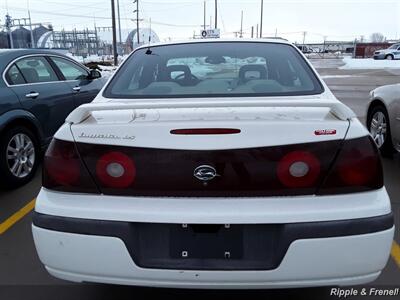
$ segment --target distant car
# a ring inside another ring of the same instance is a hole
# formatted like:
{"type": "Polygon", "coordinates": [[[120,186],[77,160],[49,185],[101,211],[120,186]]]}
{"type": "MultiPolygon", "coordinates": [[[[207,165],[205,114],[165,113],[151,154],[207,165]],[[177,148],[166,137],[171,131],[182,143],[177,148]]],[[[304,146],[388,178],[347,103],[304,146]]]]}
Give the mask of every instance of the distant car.
{"type": "Polygon", "coordinates": [[[301,52],[306,54],[314,52],[313,51],[313,49],[306,45],[296,45],[296,46],[301,52]]]}
{"type": "Polygon", "coordinates": [[[377,88],[370,93],[370,102],[367,113],[367,126],[372,136],[381,152],[384,156],[390,156],[396,151],[400,152],[400,84],[396,84],[392,85],[388,85],[377,88]]]}
{"type": "Polygon", "coordinates": [[[396,43],[398,44],[393,44],[393,45],[386,49],[379,50],[374,52],[374,54],[373,58],[377,60],[378,59],[388,59],[386,60],[400,59],[400,43],[396,43]]]}
{"type": "Polygon", "coordinates": [[[27,49],[7,49],[0,51],[0,71],[2,75],[0,81],[0,186],[7,188],[13,188],[27,183],[33,176],[38,165],[39,153],[50,141],[53,135],[64,122],[68,114],[81,104],[91,102],[102,87],[104,81],[98,80],[102,75],[97,71],[88,69],[74,60],[64,55],[51,51],[27,49]]]}

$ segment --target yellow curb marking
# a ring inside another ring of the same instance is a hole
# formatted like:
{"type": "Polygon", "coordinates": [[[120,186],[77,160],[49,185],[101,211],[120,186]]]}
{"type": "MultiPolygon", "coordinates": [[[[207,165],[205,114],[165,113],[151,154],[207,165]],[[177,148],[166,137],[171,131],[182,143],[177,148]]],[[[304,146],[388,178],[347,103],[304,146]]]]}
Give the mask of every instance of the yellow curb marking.
{"type": "Polygon", "coordinates": [[[391,251],[391,255],[394,260],[399,268],[400,268],[400,248],[399,244],[396,243],[396,241],[393,241],[391,251]]]}
{"type": "Polygon", "coordinates": [[[6,220],[2,223],[0,225],[0,235],[4,233],[16,223],[20,220],[26,215],[34,208],[36,199],[33,199],[23,207],[6,220]]]}

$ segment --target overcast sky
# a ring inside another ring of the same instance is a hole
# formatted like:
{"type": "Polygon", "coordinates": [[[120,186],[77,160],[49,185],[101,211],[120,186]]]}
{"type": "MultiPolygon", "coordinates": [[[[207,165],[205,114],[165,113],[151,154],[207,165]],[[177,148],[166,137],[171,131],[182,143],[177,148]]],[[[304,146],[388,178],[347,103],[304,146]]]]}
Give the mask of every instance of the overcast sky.
{"type": "MultiPolygon", "coordinates": [[[[392,39],[400,38],[400,0],[264,0],[264,17],[263,36],[274,36],[277,29],[278,35],[293,41],[301,42],[306,31],[306,42],[322,41],[325,35],[330,40],[351,40],[362,35],[367,38],[374,32],[382,32],[387,38],[392,39]]],[[[94,27],[94,22],[98,26],[111,26],[110,0],[0,0],[0,22],[4,25],[4,17],[7,12],[14,18],[20,18],[27,17],[27,8],[29,4],[32,22],[37,23],[51,22],[55,30],[76,28],[81,29],[94,27]]],[[[141,26],[148,28],[150,17],[152,21],[152,27],[162,40],[169,39],[180,39],[192,37],[194,31],[199,34],[203,21],[203,0],[139,0],[140,10],[141,26]]],[[[242,9],[244,13],[243,29],[246,37],[250,37],[251,25],[255,28],[260,19],[260,0],[218,0],[219,15],[218,20],[218,26],[221,30],[222,36],[229,37],[234,36],[234,32],[240,30],[240,15],[242,9]]],[[[132,22],[134,5],[132,0],[119,0],[121,15],[121,28],[134,29],[137,23],[132,22]]],[[[207,0],[206,4],[207,10],[207,25],[210,25],[210,16],[214,24],[214,0],[207,0]]]]}

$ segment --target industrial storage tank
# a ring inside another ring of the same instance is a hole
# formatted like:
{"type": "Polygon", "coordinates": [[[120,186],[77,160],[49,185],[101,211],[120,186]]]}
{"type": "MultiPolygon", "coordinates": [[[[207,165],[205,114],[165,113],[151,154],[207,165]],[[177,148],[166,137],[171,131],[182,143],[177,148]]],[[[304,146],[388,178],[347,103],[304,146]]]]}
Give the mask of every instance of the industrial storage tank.
{"type": "Polygon", "coordinates": [[[30,30],[27,29],[21,26],[21,27],[18,28],[12,31],[13,48],[30,48],[31,46],[31,37],[30,30]]]}
{"type": "Polygon", "coordinates": [[[152,29],[148,28],[139,28],[139,40],[140,44],[138,46],[137,41],[137,30],[135,29],[130,32],[126,40],[126,44],[130,46],[134,49],[143,44],[146,44],[150,42],[153,43],[159,42],[160,40],[158,36],[152,29]]]}
{"type": "Polygon", "coordinates": [[[3,31],[0,31],[0,48],[9,48],[9,41],[7,32],[3,31]]]}

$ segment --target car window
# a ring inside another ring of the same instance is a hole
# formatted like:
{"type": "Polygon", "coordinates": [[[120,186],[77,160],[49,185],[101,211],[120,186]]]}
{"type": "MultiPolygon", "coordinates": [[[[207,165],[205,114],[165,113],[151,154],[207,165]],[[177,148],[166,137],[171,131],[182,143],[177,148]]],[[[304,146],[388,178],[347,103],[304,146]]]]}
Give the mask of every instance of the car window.
{"type": "Polygon", "coordinates": [[[51,60],[55,63],[62,73],[66,80],[82,80],[87,78],[88,74],[88,72],[84,69],[78,66],[74,63],[62,58],[55,57],[51,57],[51,60]]]}
{"type": "Polygon", "coordinates": [[[16,64],[25,79],[27,83],[50,82],[59,80],[56,74],[50,65],[44,57],[28,57],[20,60],[16,62],[16,64]]]}
{"type": "Polygon", "coordinates": [[[305,60],[293,46],[287,44],[271,43],[233,42],[215,42],[211,43],[192,43],[175,45],[157,46],[147,49],[138,49],[121,67],[105,90],[104,95],[111,98],[157,98],[180,97],[211,97],[289,95],[302,95],[317,94],[323,92],[323,87],[305,60]]]}
{"type": "Polygon", "coordinates": [[[21,73],[15,65],[13,64],[6,74],[6,78],[7,82],[11,85],[22,84],[26,83],[24,78],[21,73]]]}

